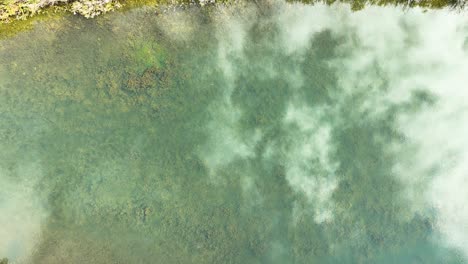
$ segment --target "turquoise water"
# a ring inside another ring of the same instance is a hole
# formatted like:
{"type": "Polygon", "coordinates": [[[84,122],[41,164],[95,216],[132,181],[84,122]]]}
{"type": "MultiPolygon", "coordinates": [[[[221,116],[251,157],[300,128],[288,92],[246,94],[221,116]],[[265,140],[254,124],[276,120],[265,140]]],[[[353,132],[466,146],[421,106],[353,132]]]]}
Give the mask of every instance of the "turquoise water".
{"type": "Polygon", "coordinates": [[[369,8],[352,14],[348,6],[305,6],[280,3],[268,6],[243,6],[208,8],[171,9],[158,15],[148,8],[88,20],[75,16],[37,24],[34,29],[0,41],[0,257],[8,257],[12,263],[468,263],[468,243],[467,179],[463,162],[468,157],[466,91],[468,64],[468,32],[466,15],[445,10],[424,13],[420,10],[403,11],[397,8],[369,8]]]}

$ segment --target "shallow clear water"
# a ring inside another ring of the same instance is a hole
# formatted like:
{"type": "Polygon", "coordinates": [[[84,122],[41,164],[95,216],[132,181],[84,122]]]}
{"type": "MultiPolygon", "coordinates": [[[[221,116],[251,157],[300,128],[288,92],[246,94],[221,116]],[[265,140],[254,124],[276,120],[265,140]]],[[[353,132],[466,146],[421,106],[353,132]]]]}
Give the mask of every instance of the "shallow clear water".
{"type": "Polygon", "coordinates": [[[249,6],[209,9],[176,10],[157,15],[145,8],[88,20],[73,16],[37,24],[34,30],[0,41],[0,256],[16,263],[468,263],[468,241],[467,172],[464,162],[468,157],[467,123],[468,21],[463,13],[375,8],[353,13],[345,6],[306,6],[279,4],[268,7],[249,6]]]}

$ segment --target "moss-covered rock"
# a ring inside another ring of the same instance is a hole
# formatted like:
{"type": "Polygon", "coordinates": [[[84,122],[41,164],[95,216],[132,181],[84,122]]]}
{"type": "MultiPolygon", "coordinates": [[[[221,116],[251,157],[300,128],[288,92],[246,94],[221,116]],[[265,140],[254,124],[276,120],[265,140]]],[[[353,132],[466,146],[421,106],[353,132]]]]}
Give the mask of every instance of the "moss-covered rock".
{"type": "Polygon", "coordinates": [[[121,4],[116,0],[81,0],[72,3],[71,7],[71,11],[75,14],[80,14],[87,18],[92,18],[98,15],[109,12],[121,7],[121,4]]]}
{"type": "Polygon", "coordinates": [[[24,20],[34,15],[38,14],[42,12],[44,8],[51,6],[60,6],[64,4],[68,3],[69,0],[4,0],[0,5],[0,22],[10,22],[13,20],[24,20]]]}

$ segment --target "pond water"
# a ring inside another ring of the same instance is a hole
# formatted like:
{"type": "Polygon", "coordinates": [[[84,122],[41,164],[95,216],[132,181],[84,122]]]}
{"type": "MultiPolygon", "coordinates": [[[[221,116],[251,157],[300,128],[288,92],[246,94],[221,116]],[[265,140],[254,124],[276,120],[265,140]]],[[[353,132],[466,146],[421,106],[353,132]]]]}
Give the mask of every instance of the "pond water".
{"type": "Polygon", "coordinates": [[[278,3],[267,6],[243,5],[206,8],[170,8],[161,13],[145,7],[88,20],[74,15],[37,23],[33,30],[0,40],[0,259],[5,256],[13,263],[423,263],[468,263],[468,164],[468,85],[468,16],[448,10],[430,11],[370,7],[353,13],[347,5],[323,6],[278,3]]]}

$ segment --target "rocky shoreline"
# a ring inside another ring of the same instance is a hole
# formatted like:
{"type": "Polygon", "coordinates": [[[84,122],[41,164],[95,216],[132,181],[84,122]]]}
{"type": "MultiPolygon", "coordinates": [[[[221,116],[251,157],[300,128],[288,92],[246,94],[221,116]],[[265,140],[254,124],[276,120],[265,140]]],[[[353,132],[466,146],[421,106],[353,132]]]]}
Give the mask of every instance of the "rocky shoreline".
{"type": "MultiPolygon", "coordinates": [[[[87,18],[93,18],[99,15],[114,11],[125,6],[160,5],[195,5],[204,6],[218,3],[239,2],[235,0],[2,0],[0,3],[0,23],[10,23],[19,20],[25,20],[36,15],[51,12],[55,13],[60,12],[69,12],[83,16],[87,18]]],[[[360,10],[366,5],[399,5],[407,7],[438,8],[450,7],[456,9],[463,9],[467,3],[463,0],[337,0],[288,0],[291,2],[300,2],[310,4],[321,3],[332,4],[336,2],[341,2],[350,4],[354,10],[360,10]]],[[[261,2],[260,0],[256,0],[253,2],[261,2]]]]}
{"type": "MultiPolygon", "coordinates": [[[[99,15],[107,13],[125,7],[130,7],[149,5],[198,5],[203,6],[209,4],[214,4],[215,0],[4,0],[0,2],[0,23],[10,23],[19,20],[25,20],[37,15],[45,13],[49,13],[70,12],[76,15],[80,15],[86,18],[93,18],[99,15]]],[[[215,1],[218,2],[237,2],[235,1],[215,1]]]]}

